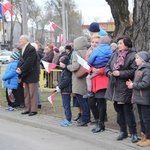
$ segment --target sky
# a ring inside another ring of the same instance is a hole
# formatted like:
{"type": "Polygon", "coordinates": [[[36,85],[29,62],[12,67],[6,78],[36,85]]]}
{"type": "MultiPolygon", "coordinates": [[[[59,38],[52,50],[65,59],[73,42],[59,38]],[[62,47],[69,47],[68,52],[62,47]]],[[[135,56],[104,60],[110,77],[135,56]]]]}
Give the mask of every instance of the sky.
{"type": "Polygon", "coordinates": [[[83,16],[83,20],[84,24],[86,24],[90,23],[94,21],[106,22],[112,18],[112,17],[109,5],[107,3],[105,0],[75,0],[75,1],[77,5],[79,10],[81,10],[83,16]]]}
{"type": "MultiPolygon", "coordinates": [[[[112,18],[111,11],[109,6],[105,0],[74,0],[77,5],[78,9],[82,12],[83,20],[83,24],[89,24],[94,21],[105,22],[106,22],[112,18]]],[[[129,2],[129,9],[131,12],[133,5],[133,1],[135,0],[128,0],[129,2]]],[[[43,4],[44,4],[44,0],[36,0],[36,2],[43,4]]]]}
{"type": "MultiPolygon", "coordinates": [[[[90,23],[94,21],[101,21],[105,22],[108,21],[111,17],[112,19],[112,17],[111,13],[110,8],[105,0],[74,0],[77,5],[78,9],[82,12],[83,19],[83,23],[86,24],[90,23]],[[96,17],[99,20],[95,20],[96,17]]],[[[42,0],[36,0],[36,2],[43,4],[44,4],[44,1],[42,0]]]]}

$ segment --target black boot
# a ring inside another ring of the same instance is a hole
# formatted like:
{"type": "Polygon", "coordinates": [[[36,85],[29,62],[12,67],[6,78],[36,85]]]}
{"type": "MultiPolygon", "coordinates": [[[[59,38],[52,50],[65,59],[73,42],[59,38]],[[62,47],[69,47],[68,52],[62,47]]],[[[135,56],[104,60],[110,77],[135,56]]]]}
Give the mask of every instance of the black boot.
{"type": "Polygon", "coordinates": [[[78,115],[75,119],[74,117],[74,121],[76,121],[80,119],[81,117],[81,113],[78,113],[78,115]]]}
{"type": "Polygon", "coordinates": [[[131,134],[131,139],[132,143],[137,143],[138,141],[138,139],[137,134],[131,134]]]}
{"type": "Polygon", "coordinates": [[[118,141],[122,140],[128,137],[128,133],[126,132],[120,132],[118,137],[115,139],[118,141]]]}
{"type": "Polygon", "coordinates": [[[105,130],[105,126],[103,121],[102,123],[99,119],[96,125],[92,130],[93,134],[94,133],[100,132],[105,130]]]}

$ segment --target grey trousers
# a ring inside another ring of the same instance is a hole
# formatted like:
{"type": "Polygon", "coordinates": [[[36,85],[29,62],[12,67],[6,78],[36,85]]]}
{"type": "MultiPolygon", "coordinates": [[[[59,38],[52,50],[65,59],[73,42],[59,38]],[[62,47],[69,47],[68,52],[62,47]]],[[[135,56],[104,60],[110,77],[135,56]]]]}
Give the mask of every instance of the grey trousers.
{"type": "Polygon", "coordinates": [[[86,78],[87,88],[87,89],[90,93],[92,90],[92,81],[91,81],[93,77],[97,76],[97,74],[93,73],[92,74],[88,74],[86,78]]]}
{"type": "Polygon", "coordinates": [[[24,89],[25,103],[25,111],[32,112],[37,112],[38,110],[38,102],[37,104],[38,100],[38,82],[36,83],[25,83],[24,89]]]}

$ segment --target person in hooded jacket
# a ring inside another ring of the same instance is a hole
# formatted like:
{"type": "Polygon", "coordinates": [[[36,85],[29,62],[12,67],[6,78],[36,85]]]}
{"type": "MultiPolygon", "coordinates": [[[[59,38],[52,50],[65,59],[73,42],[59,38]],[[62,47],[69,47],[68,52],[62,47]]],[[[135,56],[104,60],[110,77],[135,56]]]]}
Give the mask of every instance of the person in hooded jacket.
{"type": "Polygon", "coordinates": [[[78,102],[80,107],[82,111],[81,116],[81,122],[78,123],[77,126],[87,126],[87,125],[90,121],[90,111],[88,103],[88,99],[86,98],[85,100],[82,96],[86,94],[86,79],[85,77],[79,78],[76,77],[75,72],[80,68],[80,64],[78,63],[76,54],[78,54],[78,52],[82,55],[83,59],[85,57],[87,50],[87,38],[83,36],[80,36],[74,40],[74,52],[72,58],[72,64],[68,65],[67,68],[68,70],[72,72],[72,93],[74,93],[76,97],[77,102],[78,102]]]}
{"type": "Polygon", "coordinates": [[[136,58],[135,60],[138,67],[138,68],[135,73],[135,76],[133,82],[129,79],[126,83],[129,89],[133,89],[133,103],[137,104],[140,121],[141,135],[142,139],[138,142],[137,143],[138,146],[147,147],[145,146],[150,146],[150,79],[150,64],[149,62],[150,58],[149,53],[145,51],[141,51],[136,54],[136,58]]]}
{"type": "Polygon", "coordinates": [[[132,43],[130,38],[126,36],[123,36],[117,39],[118,48],[113,54],[109,61],[105,67],[105,73],[109,78],[108,88],[107,88],[105,96],[106,99],[114,101],[114,108],[117,113],[117,123],[119,124],[120,128],[120,133],[116,140],[122,140],[128,137],[127,126],[128,125],[131,136],[131,139],[132,143],[136,143],[138,141],[135,118],[133,111],[133,106],[131,102],[132,92],[133,91],[126,86],[126,81],[129,79],[133,80],[135,71],[136,71],[137,67],[136,63],[135,62],[135,56],[136,52],[132,47],[132,43]]]}

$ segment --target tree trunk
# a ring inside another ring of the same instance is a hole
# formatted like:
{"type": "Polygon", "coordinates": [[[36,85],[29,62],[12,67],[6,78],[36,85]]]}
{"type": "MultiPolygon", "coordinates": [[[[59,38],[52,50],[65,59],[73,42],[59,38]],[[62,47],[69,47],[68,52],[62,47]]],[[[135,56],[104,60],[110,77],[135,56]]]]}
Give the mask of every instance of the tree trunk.
{"type": "Polygon", "coordinates": [[[133,20],[134,18],[133,31],[133,42],[135,47],[137,51],[141,51],[143,50],[150,51],[150,0],[135,0],[134,5],[135,6],[134,9],[134,16],[133,20]]]}
{"type": "Polygon", "coordinates": [[[106,1],[110,7],[112,15],[114,19],[115,23],[115,27],[114,36],[113,34],[114,42],[119,36],[126,35],[131,36],[131,29],[132,29],[129,18],[128,2],[128,0],[106,0],[106,1]]]}

